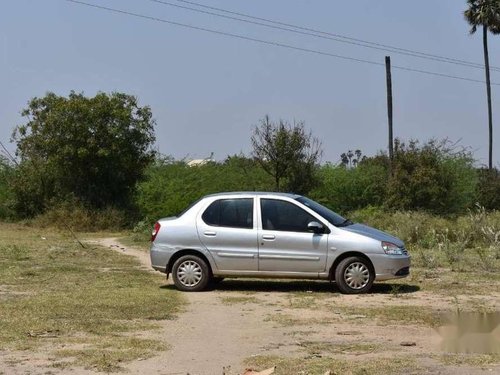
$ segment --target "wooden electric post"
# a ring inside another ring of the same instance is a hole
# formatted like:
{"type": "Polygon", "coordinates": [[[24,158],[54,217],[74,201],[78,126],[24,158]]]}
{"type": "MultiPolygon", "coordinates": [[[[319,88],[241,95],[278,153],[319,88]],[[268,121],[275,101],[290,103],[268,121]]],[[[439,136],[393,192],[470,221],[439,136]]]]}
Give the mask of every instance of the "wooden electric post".
{"type": "Polygon", "coordinates": [[[390,56],[386,56],[385,59],[386,71],[387,93],[388,118],[389,136],[389,144],[388,142],[389,150],[389,157],[391,164],[392,168],[393,152],[393,113],[392,90],[392,84],[391,67],[391,63],[390,56]]]}

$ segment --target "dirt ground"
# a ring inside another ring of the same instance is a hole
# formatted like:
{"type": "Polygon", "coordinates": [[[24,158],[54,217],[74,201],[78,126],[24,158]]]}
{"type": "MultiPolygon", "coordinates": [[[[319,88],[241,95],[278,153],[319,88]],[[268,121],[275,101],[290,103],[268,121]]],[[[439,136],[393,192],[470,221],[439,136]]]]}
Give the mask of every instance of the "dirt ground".
{"type": "MultiPolygon", "coordinates": [[[[206,375],[239,374],[252,364],[252,360],[267,356],[306,359],[328,357],[351,361],[367,361],[384,358],[389,361],[396,357],[411,361],[416,367],[400,373],[455,374],[500,374],[499,363],[462,363],[460,356],[453,356],[451,361],[443,363],[440,334],[427,321],[427,312],[449,312],[459,303],[464,306],[480,303],[491,309],[500,311],[500,290],[496,290],[487,296],[469,294],[449,296],[427,292],[408,286],[402,291],[393,286],[377,285],[372,294],[357,296],[341,295],[332,284],[321,282],[297,282],[231,279],[222,281],[214,290],[198,293],[185,293],[189,304],[176,320],[161,322],[161,329],[142,333],[144,337],[157,339],[168,343],[170,349],[152,358],[134,361],[124,365],[131,374],[206,375]],[[392,313],[396,316],[385,319],[384,315],[392,313]],[[403,314],[413,314],[411,320],[403,314]]],[[[24,353],[14,361],[13,354],[3,355],[0,351],[0,374],[56,374],[60,373],[83,374],[94,372],[78,368],[62,369],[48,367],[47,353],[24,353]]],[[[136,248],[125,247],[112,237],[98,241],[102,246],[137,258],[144,268],[152,272],[148,253],[136,248]]],[[[173,288],[171,279],[162,288],[173,288]]]]}

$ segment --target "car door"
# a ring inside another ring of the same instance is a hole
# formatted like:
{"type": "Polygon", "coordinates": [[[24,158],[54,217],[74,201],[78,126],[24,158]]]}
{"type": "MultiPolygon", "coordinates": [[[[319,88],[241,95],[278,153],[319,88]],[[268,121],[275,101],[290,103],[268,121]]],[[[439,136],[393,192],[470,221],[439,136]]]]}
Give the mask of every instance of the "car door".
{"type": "Polygon", "coordinates": [[[198,217],[197,222],[197,227],[200,240],[210,253],[220,271],[258,271],[258,260],[257,231],[254,217],[256,216],[253,197],[246,197],[244,198],[228,198],[214,200],[198,217]]]}
{"type": "Polygon", "coordinates": [[[328,234],[313,233],[308,230],[308,225],[312,220],[324,225],[322,221],[293,202],[279,199],[259,198],[260,211],[259,240],[259,271],[267,271],[301,273],[316,273],[325,272],[328,248],[328,234]]]}

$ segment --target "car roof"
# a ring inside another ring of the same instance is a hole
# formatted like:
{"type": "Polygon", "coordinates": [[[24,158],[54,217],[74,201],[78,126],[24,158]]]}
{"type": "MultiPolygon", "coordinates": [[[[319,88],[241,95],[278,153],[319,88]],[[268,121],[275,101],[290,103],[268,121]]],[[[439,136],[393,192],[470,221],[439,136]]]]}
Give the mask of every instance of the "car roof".
{"type": "Polygon", "coordinates": [[[230,196],[239,195],[244,195],[265,196],[279,196],[294,199],[301,197],[301,195],[291,193],[273,192],[251,191],[236,191],[234,192],[224,192],[216,193],[205,196],[205,198],[208,197],[230,196]]]}

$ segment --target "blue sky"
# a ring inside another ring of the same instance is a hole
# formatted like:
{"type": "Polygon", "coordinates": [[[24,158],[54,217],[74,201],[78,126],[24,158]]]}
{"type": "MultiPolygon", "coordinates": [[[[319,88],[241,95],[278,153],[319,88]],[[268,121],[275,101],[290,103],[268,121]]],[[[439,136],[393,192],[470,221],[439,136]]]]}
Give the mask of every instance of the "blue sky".
{"type": "MultiPolygon", "coordinates": [[[[367,156],[387,147],[387,123],[384,68],[239,40],[90,8],[60,0],[3,0],[0,22],[0,140],[7,143],[14,126],[23,122],[20,112],[31,97],[44,95],[48,90],[66,96],[71,89],[91,96],[100,91],[119,91],[136,95],[142,105],[151,105],[156,122],[157,146],[160,152],[178,157],[196,158],[209,156],[212,151],[219,160],[230,154],[251,152],[250,137],[253,126],[267,114],[276,119],[303,121],[323,143],[323,161],[338,162],[340,154],[350,149],[361,149],[367,156]]],[[[414,2],[397,0],[193,0],[200,3],[380,43],[481,63],[483,59],[480,33],[471,37],[462,15],[466,0],[422,0],[414,2]]],[[[487,130],[485,85],[394,70],[394,135],[406,139],[448,138],[472,149],[479,163],[487,163],[487,130]]],[[[385,52],[309,37],[194,13],[144,0],[83,0],[88,2],[179,22],[383,63],[385,52]]],[[[392,64],[483,80],[484,71],[392,54],[392,64]]],[[[495,134],[494,164],[500,163],[500,108],[494,85],[493,100],[495,134]]],[[[489,36],[492,66],[500,66],[500,36],[489,36]]],[[[492,81],[500,83],[500,73],[492,72],[492,81]]]]}

